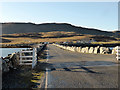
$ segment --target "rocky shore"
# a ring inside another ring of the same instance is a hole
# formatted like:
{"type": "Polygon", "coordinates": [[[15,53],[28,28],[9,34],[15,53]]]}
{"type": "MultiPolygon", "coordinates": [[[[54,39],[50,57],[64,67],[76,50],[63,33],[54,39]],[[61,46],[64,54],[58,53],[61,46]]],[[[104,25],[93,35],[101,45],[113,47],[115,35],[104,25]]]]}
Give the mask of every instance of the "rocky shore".
{"type": "MultiPolygon", "coordinates": [[[[1,66],[0,67],[2,71],[2,73],[8,72],[13,69],[16,69],[22,66],[19,65],[20,61],[19,62],[20,58],[20,53],[19,52],[15,52],[17,53],[8,54],[8,56],[4,57],[0,57],[1,66]]],[[[41,51],[45,46],[45,44],[43,45],[35,45],[36,49],[37,47],[37,52],[41,51]],[[41,47],[42,47],[42,48],[41,49],[41,47]]]]}
{"type": "Polygon", "coordinates": [[[19,52],[15,53],[10,54],[4,58],[2,57],[1,56],[0,60],[2,63],[2,70],[3,74],[5,72],[7,72],[11,69],[15,69],[19,67],[19,52]]]}

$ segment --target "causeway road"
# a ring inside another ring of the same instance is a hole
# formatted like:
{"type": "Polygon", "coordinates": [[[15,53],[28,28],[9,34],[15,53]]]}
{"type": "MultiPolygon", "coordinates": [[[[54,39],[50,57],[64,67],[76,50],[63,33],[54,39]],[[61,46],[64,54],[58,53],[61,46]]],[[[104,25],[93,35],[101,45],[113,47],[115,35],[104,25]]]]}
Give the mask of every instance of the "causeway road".
{"type": "Polygon", "coordinates": [[[43,83],[42,84],[42,89],[43,87],[48,88],[118,88],[118,65],[116,61],[115,55],[110,55],[92,54],[87,54],[75,52],[70,51],[61,49],[60,48],[50,44],[47,47],[47,57],[46,61],[48,65],[46,66],[46,70],[45,79],[43,83]]]}

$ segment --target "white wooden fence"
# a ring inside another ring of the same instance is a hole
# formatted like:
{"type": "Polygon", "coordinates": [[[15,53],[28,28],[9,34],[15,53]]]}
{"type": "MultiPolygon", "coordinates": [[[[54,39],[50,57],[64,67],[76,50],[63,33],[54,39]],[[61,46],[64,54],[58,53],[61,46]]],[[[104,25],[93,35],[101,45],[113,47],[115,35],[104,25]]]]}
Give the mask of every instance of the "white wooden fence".
{"type": "Polygon", "coordinates": [[[35,48],[31,49],[33,50],[30,49],[23,51],[18,52],[20,53],[20,65],[32,65],[32,68],[34,68],[34,67],[37,63],[37,49],[35,48]],[[30,55],[25,55],[25,53],[29,54],[30,55]]]}
{"type": "Polygon", "coordinates": [[[116,49],[116,56],[117,60],[120,60],[120,46],[117,46],[116,49]]]}

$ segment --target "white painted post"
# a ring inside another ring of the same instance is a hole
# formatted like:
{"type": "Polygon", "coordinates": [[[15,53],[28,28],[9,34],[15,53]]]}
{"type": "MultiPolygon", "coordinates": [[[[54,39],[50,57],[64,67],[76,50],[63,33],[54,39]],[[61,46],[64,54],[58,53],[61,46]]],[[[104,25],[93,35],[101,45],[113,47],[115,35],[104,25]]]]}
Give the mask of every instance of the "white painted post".
{"type": "Polygon", "coordinates": [[[36,48],[33,48],[33,59],[32,63],[32,67],[33,69],[36,64],[37,62],[37,52],[36,48]]]}
{"type": "Polygon", "coordinates": [[[35,48],[33,48],[33,56],[32,65],[32,69],[34,67],[34,63],[35,57],[35,48]]]}
{"type": "Polygon", "coordinates": [[[118,61],[120,58],[120,47],[118,46],[117,45],[116,52],[116,57],[118,61]]]}
{"type": "Polygon", "coordinates": [[[37,56],[36,58],[37,54],[37,51],[35,47],[35,55],[34,58],[35,56],[34,65],[35,66],[37,62],[37,56]]]}

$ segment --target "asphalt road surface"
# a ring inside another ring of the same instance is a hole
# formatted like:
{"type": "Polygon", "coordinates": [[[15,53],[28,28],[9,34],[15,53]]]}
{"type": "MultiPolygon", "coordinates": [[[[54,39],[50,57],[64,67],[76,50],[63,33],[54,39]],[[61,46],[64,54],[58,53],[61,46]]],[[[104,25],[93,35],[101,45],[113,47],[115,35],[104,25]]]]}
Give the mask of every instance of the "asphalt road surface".
{"type": "Polygon", "coordinates": [[[47,58],[46,60],[48,64],[48,65],[46,68],[46,75],[43,85],[46,88],[117,88],[118,86],[118,65],[116,62],[115,55],[109,55],[91,54],[86,54],[75,52],[64,50],[52,45],[49,45],[48,48],[47,54],[47,58]]]}

